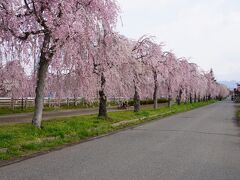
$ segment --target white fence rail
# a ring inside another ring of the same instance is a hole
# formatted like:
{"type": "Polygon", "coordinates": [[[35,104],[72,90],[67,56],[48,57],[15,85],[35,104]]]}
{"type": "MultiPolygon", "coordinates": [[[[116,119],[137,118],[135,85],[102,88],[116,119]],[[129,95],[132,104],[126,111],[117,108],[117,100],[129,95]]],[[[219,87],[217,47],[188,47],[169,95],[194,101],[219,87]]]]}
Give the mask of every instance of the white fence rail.
{"type": "MultiPolygon", "coordinates": [[[[57,107],[64,106],[68,107],[73,106],[78,106],[80,105],[90,107],[97,103],[98,101],[99,100],[88,101],[88,102],[82,98],[67,98],[63,99],[49,98],[44,98],[44,106],[53,107],[57,107]]],[[[0,97],[0,108],[13,108],[11,109],[20,108],[25,109],[30,107],[34,107],[34,100],[36,100],[32,97],[15,99],[14,98],[10,98],[0,97]]],[[[114,102],[118,102],[124,99],[125,98],[109,98],[109,101],[114,102]]]]}

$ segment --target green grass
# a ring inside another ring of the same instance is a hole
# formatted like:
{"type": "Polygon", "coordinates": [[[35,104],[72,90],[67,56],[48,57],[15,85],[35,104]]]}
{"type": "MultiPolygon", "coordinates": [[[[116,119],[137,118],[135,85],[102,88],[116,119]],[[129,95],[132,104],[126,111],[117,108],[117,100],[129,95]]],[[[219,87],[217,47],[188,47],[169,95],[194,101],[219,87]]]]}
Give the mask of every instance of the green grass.
{"type": "Polygon", "coordinates": [[[0,115],[5,115],[19,113],[23,113],[32,112],[33,110],[33,108],[28,108],[23,110],[20,108],[16,108],[14,109],[5,107],[1,107],[0,110],[0,115]]]}
{"type": "Polygon", "coordinates": [[[115,131],[124,127],[137,124],[173,114],[190,110],[199,107],[210,104],[215,102],[214,100],[209,102],[201,102],[190,104],[174,105],[170,108],[166,107],[162,107],[156,110],[148,108],[144,109],[137,113],[128,110],[124,111],[114,112],[109,112],[109,119],[100,119],[95,116],[97,115],[85,115],[81,116],[64,118],[54,119],[42,122],[42,129],[38,129],[34,127],[30,124],[20,124],[4,125],[0,125],[0,161],[5,160],[10,160],[35,153],[44,151],[49,150],[53,148],[72,143],[79,142],[84,139],[97,136],[115,131]],[[119,122],[127,122],[119,125],[118,125],[119,122]],[[132,122],[129,120],[134,120],[132,122]]]}
{"type": "MultiPolygon", "coordinates": [[[[26,113],[33,112],[34,110],[34,108],[32,107],[25,108],[23,109],[20,107],[15,107],[14,109],[6,107],[1,107],[0,110],[0,116],[3,115],[8,115],[22,113],[26,113]]],[[[60,107],[62,108],[56,107],[44,107],[44,111],[50,111],[57,110],[66,109],[68,108],[60,107]]]]}
{"type": "Polygon", "coordinates": [[[236,105],[235,103],[236,111],[236,122],[239,127],[240,125],[240,105],[238,102],[236,105]]]}

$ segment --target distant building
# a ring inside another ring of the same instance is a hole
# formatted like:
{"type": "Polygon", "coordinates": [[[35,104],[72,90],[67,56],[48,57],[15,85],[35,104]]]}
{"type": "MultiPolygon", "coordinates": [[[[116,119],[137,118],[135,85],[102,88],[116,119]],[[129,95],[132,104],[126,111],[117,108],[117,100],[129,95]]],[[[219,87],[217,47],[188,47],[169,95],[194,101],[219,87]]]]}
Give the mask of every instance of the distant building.
{"type": "Polygon", "coordinates": [[[236,88],[234,88],[234,92],[232,96],[232,100],[233,100],[238,103],[240,103],[240,84],[238,83],[236,88]]]}
{"type": "Polygon", "coordinates": [[[240,92],[240,84],[237,84],[237,88],[236,89],[239,94],[240,92]]]}

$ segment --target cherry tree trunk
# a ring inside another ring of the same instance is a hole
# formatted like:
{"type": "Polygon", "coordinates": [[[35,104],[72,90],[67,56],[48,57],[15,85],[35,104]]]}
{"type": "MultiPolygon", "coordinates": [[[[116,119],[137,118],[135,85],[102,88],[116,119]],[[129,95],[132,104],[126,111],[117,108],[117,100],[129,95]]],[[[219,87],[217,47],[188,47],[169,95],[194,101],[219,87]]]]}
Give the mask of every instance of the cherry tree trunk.
{"type": "Polygon", "coordinates": [[[194,101],[196,104],[197,100],[197,94],[195,92],[194,97],[194,101]]]}
{"type": "Polygon", "coordinates": [[[45,82],[47,75],[49,65],[49,61],[44,58],[41,58],[39,63],[39,67],[37,77],[37,84],[35,92],[36,92],[35,103],[35,108],[34,115],[32,120],[32,124],[37,127],[39,128],[41,127],[42,115],[44,103],[44,94],[45,82]]]}
{"type": "Polygon", "coordinates": [[[168,98],[168,107],[171,107],[171,95],[169,95],[168,98]]]}
{"type": "Polygon", "coordinates": [[[212,99],[211,95],[209,94],[206,99],[208,100],[208,101],[212,99]]]}
{"type": "Polygon", "coordinates": [[[184,103],[187,104],[188,102],[188,95],[187,97],[188,92],[189,91],[185,90],[185,98],[184,103]]]}
{"type": "Polygon", "coordinates": [[[104,89],[106,81],[106,80],[103,73],[101,75],[101,90],[99,92],[99,112],[98,117],[103,118],[107,118],[107,96],[105,94],[104,89]]]}
{"type": "Polygon", "coordinates": [[[137,90],[137,87],[135,86],[134,100],[134,112],[139,112],[140,110],[140,98],[139,94],[137,90]]]}
{"type": "Polygon", "coordinates": [[[182,94],[182,90],[180,88],[179,94],[177,98],[177,104],[180,105],[181,104],[182,94]]]}
{"type": "Polygon", "coordinates": [[[158,107],[158,85],[157,76],[157,72],[156,71],[152,72],[154,73],[154,91],[153,95],[154,105],[154,109],[157,109],[158,107]]]}
{"type": "Polygon", "coordinates": [[[44,103],[44,93],[45,83],[48,71],[48,68],[53,56],[53,54],[49,49],[51,38],[49,34],[45,34],[44,39],[43,46],[42,44],[40,59],[38,67],[37,80],[36,88],[35,91],[36,95],[35,100],[35,108],[33,117],[32,122],[33,125],[41,129],[42,115],[44,103]]]}
{"type": "Polygon", "coordinates": [[[190,93],[190,102],[192,105],[193,102],[192,93],[190,93]]]}
{"type": "Polygon", "coordinates": [[[168,107],[171,107],[171,100],[170,87],[168,87],[168,107]]]}
{"type": "Polygon", "coordinates": [[[201,102],[201,97],[199,93],[198,98],[198,102],[201,102]]]}

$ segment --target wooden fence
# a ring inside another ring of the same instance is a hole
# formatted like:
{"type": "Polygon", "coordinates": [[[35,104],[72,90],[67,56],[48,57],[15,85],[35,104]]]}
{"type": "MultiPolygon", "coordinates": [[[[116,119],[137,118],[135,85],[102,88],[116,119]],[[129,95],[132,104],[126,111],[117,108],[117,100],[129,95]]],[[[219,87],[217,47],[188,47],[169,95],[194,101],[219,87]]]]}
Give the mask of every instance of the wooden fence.
{"type": "MultiPolygon", "coordinates": [[[[78,107],[76,106],[85,107],[92,107],[97,105],[98,101],[98,100],[87,101],[83,98],[67,98],[63,99],[49,98],[44,98],[44,106],[47,107],[58,107],[62,106],[69,107],[78,107]]],[[[31,97],[27,98],[18,98],[20,99],[8,98],[0,97],[0,108],[9,108],[13,109],[17,108],[26,109],[30,107],[34,107],[34,101],[35,99],[31,97]]],[[[124,98],[109,98],[109,102],[112,103],[116,103],[122,100],[124,98]]]]}
{"type": "MultiPolygon", "coordinates": [[[[90,101],[87,101],[83,98],[67,98],[63,99],[53,98],[44,98],[44,107],[61,107],[72,108],[77,107],[81,108],[96,107],[98,106],[98,99],[94,99],[90,101]]],[[[15,109],[20,109],[24,110],[25,109],[34,107],[35,103],[34,104],[35,99],[33,97],[14,99],[16,98],[10,98],[0,97],[0,108],[10,108],[14,110],[15,109]]],[[[117,97],[113,98],[108,98],[108,106],[119,106],[124,101],[130,101],[132,100],[127,100],[124,98],[120,97],[117,97]]],[[[141,102],[144,104],[150,104],[149,102],[147,103],[141,102]]],[[[147,102],[150,99],[146,99],[147,102]]],[[[162,102],[160,103],[166,103],[164,102],[166,101],[162,102]]]]}

